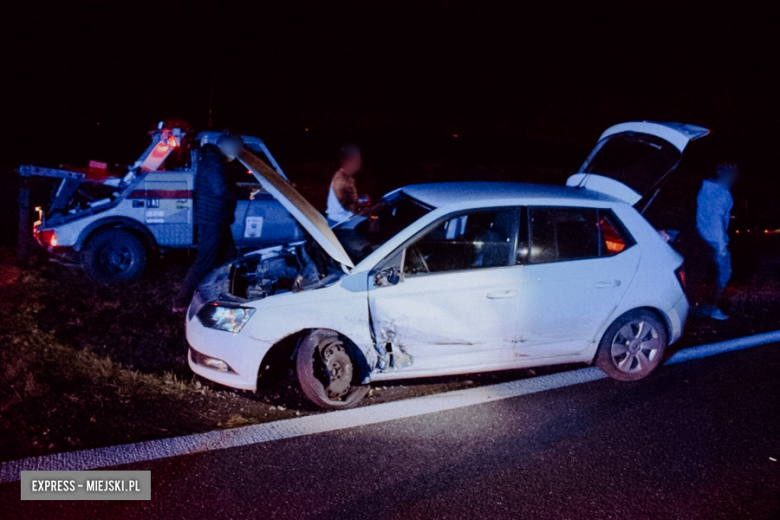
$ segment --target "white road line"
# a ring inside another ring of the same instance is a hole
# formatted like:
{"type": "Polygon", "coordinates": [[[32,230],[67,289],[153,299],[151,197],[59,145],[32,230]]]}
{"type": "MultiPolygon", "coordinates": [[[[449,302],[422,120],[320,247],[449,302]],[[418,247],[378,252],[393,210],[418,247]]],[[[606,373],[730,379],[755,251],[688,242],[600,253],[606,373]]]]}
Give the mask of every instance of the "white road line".
{"type": "MultiPolygon", "coordinates": [[[[248,445],[303,436],[412,417],[494,401],[595,381],[606,377],[598,368],[590,367],[498,384],[443,393],[345,410],[230,429],[158,440],[28,458],[0,464],[0,483],[19,481],[20,471],[67,470],[86,470],[248,445]]],[[[780,330],[772,332],[685,349],[675,354],[666,364],[673,364],[770,343],[780,342],[780,330]]]]}

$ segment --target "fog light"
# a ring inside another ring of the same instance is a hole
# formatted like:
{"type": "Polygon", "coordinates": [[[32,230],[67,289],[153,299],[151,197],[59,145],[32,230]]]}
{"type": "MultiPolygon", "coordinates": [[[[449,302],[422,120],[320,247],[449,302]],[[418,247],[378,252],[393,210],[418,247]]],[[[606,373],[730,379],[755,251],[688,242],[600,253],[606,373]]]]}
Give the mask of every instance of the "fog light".
{"type": "Polygon", "coordinates": [[[230,368],[227,363],[221,360],[215,358],[205,357],[203,364],[208,367],[215,369],[221,372],[229,372],[230,368]]]}
{"type": "Polygon", "coordinates": [[[196,364],[225,373],[235,373],[235,371],[224,361],[220,359],[207,356],[199,352],[192,348],[190,348],[190,354],[192,361],[196,364]]]}

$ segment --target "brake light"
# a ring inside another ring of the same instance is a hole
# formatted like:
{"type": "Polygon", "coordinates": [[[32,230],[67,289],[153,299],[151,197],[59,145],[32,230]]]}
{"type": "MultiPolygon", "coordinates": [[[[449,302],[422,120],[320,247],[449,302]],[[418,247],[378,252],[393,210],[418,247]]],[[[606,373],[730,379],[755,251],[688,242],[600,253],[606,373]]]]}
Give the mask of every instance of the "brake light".
{"type": "Polygon", "coordinates": [[[41,242],[52,247],[58,247],[58,241],[56,233],[53,229],[47,229],[41,231],[41,242]]]}
{"type": "Polygon", "coordinates": [[[682,266],[675,270],[675,275],[683,290],[686,290],[686,274],[684,269],[682,266]]]}

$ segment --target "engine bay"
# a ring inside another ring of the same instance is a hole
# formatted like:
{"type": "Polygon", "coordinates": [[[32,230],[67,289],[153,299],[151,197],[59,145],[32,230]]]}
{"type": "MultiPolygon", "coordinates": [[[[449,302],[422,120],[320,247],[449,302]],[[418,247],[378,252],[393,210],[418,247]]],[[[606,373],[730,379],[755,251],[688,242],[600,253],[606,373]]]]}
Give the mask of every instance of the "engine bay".
{"type": "Polygon", "coordinates": [[[343,276],[343,271],[321,250],[310,242],[301,242],[287,246],[281,246],[248,254],[238,259],[229,266],[227,290],[228,294],[234,298],[249,301],[261,299],[272,295],[290,292],[298,292],[323,287],[335,282],[343,276]]]}

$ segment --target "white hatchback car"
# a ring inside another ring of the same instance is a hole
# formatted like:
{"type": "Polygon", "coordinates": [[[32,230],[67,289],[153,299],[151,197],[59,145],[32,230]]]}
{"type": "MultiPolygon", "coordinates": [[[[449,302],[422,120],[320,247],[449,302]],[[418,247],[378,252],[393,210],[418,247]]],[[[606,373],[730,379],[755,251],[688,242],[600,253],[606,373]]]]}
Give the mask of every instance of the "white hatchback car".
{"type": "Polygon", "coordinates": [[[231,387],[251,390],[280,363],[293,366],[305,396],[323,408],[343,408],[356,404],[367,392],[369,382],[480,372],[566,363],[594,363],[610,376],[620,380],[635,380],[650,374],[662,360],[665,347],[680,337],[688,311],[680,273],[682,259],[634,207],[655,197],[662,181],[675,169],[688,142],[709,133],[705,128],[677,123],[632,122],[608,128],[581,169],[561,187],[515,183],[464,182],[411,185],[390,193],[372,208],[330,229],[325,220],[289,183],[248,151],[240,159],[307,230],[310,240],[249,253],[209,274],[196,292],[186,318],[190,368],[201,376],[231,387]]]}

